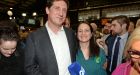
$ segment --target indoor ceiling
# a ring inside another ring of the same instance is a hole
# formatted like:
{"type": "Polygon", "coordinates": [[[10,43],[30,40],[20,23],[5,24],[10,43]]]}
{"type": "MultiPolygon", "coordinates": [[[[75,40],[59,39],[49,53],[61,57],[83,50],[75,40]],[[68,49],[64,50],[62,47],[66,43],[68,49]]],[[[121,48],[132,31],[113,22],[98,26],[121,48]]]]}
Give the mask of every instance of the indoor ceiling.
{"type": "Polygon", "coordinates": [[[10,10],[12,11],[14,15],[19,16],[21,16],[21,13],[26,13],[30,15],[34,12],[36,12],[40,14],[43,14],[44,11],[43,11],[46,1],[47,0],[0,0],[0,12],[1,14],[5,14],[6,13],[7,15],[7,11],[10,10]],[[12,8],[14,9],[9,9],[12,8]]]}
{"type": "Polygon", "coordinates": [[[17,9],[23,9],[27,8],[34,3],[35,3],[35,0],[0,0],[0,9],[1,11],[9,9],[11,7],[17,9]]]}
{"type": "MultiPolygon", "coordinates": [[[[40,15],[44,14],[44,12],[45,4],[47,0],[0,0],[0,15],[3,14],[5,14],[6,12],[6,15],[8,10],[10,10],[10,8],[14,8],[12,10],[14,14],[14,15],[19,16],[21,16],[21,13],[25,12],[26,13],[30,15],[34,12],[36,12],[40,15]]],[[[81,9],[89,7],[98,7],[108,5],[119,4],[134,3],[140,3],[140,0],[69,0],[70,2],[70,10],[81,9]]]]}

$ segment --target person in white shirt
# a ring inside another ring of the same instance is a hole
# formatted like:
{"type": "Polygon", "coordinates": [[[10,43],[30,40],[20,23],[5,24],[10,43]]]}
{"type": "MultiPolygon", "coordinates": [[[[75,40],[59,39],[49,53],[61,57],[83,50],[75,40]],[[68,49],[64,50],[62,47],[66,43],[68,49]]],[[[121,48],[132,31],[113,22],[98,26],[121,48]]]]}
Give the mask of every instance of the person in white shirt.
{"type": "Polygon", "coordinates": [[[27,39],[27,45],[25,51],[25,71],[27,75],[70,75],[68,70],[68,66],[73,62],[75,61],[76,46],[76,42],[75,35],[72,30],[62,26],[64,25],[62,24],[65,20],[68,8],[68,0],[47,0],[46,13],[48,15],[48,19],[45,25],[45,26],[30,34],[28,38],[27,39]]]}

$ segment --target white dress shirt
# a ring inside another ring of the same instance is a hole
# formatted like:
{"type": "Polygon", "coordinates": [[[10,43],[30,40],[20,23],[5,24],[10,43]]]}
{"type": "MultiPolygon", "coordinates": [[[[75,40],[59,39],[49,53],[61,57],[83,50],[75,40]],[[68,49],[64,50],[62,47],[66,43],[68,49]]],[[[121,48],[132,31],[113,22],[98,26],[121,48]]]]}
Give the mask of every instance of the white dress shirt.
{"type": "Polygon", "coordinates": [[[68,72],[68,67],[71,63],[71,60],[69,47],[66,35],[64,30],[63,27],[62,27],[60,31],[57,32],[57,34],[55,33],[49,28],[48,23],[48,21],[45,25],[48,31],[48,33],[50,37],[51,42],[53,47],[57,62],[58,65],[59,75],[70,75],[69,70],[68,72]]]}

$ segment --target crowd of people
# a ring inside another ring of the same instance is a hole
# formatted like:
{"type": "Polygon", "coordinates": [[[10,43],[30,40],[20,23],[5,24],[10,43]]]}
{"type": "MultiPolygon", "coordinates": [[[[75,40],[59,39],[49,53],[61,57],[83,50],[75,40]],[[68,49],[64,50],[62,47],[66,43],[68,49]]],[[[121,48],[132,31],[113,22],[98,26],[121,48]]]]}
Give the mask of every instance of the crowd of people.
{"type": "Polygon", "coordinates": [[[24,41],[20,40],[20,37],[18,33],[18,28],[16,28],[16,23],[9,21],[11,20],[0,21],[0,75],[72,75],[68,68],[71,64],[76,62],[80,64],[86,73],[82,74],[81,71],[77,71],[79,72],[73,70],[75,74],[74,75],[108,75],[140,75],[140,28],[137,22],[137,25],[135,25],[131,22],[127,16],[121,15],[113,17],[111,21],[105,25],[103,32],[104,34],[101,38],[97,38],[97,33],[96,33],[98,26],[94,23],[90,23],[86,21],[81,22],[77,25],[77,29],[75,31],[70,28],[70,20],[68,16],[67,18],[67,13],[69,5],[69,4],[68,0],[47,0],[47,4],[45,9],[48,16],[48,19],[43,27],[40,28],[35,31],[31,32],[26,39],[26,42],[24,42],[24,48],[23,46],[23,42],[24,41]]]}

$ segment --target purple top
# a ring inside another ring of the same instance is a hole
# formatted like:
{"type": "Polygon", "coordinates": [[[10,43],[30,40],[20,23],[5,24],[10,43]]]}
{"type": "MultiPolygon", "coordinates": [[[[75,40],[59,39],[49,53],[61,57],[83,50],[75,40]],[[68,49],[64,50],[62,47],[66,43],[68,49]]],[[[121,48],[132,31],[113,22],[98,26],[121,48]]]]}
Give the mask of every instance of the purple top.
{"type": "Polygon", "coordinates": [[[130,62],[125,62],[127,63],[123,63],[118,66],[113,72],[112,75],[129,75],[130,74],[131,64],[130,62]]]}

